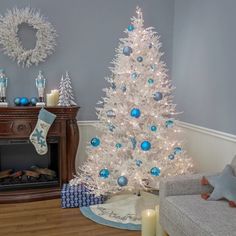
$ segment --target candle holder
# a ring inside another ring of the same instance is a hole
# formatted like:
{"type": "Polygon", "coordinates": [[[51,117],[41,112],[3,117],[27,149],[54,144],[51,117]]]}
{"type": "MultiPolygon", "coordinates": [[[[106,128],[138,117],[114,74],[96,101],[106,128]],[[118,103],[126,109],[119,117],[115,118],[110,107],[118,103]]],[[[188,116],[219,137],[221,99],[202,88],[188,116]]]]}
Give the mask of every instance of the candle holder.
{"type": "Polygon", "coordinates": [[[35,80],[36,84],[36,87],[38,91],[38,96],[39,102],[35,104],[37,105],[35,106],[45,106],[44,92],[46,84],[46,80],[43,75],[41,70],[40,69],[38,76],[35,80]]]}
{"type": "Polygon", "coordinates": [[[0,105],[1,107],[5,107],[9,105],[8,104],[6,100],[6,91],[8,83],[8,78],[6,77],[4,69],[0,69],[0,105]]]}

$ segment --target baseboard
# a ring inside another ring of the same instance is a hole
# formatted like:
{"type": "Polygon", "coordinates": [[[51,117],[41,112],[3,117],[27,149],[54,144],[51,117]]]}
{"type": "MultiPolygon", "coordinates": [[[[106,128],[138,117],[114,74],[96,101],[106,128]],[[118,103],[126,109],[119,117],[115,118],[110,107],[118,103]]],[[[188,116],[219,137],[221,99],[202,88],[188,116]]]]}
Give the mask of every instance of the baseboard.
{"type": "MultiPolygon", "coordinates": [[[[190,156],[194,159],[195,166],[198,171],[218,171],[222,169],[228,163],[230,163],[233,157],[236,153],[236,135],[230,134],[207,128],[189,123],[185,122],[178,121],[177,124],[183,129],[185,136],[186,143],[185,148],[190,156]]],[[[78,157],[75,165],[81,165],[86,158],[86,154],[85,150],[91,138],[99,134],[95,127],[95,126],[99,121],[96,120],[92,121],[78,121],[78,125],[80,130],[80,143],[78,153],[78,157]]]]}

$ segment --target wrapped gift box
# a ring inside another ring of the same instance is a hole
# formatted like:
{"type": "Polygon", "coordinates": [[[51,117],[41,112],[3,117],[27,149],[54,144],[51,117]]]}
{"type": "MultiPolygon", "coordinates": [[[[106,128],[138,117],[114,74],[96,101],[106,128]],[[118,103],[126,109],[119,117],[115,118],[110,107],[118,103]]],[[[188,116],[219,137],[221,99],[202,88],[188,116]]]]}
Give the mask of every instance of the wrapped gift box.
{"type": "Polygon", "coordinates": [[[100,196],[98,197],[93,194],[89,193],[89,190],[82,184],[75,186],[71,186],[68,184],[63,184],[63,186],[61,192],[61,207],[64,208],[68,208],[81,207],[99,204],[103,204],[106,199],[105,196],[100,196]]]}

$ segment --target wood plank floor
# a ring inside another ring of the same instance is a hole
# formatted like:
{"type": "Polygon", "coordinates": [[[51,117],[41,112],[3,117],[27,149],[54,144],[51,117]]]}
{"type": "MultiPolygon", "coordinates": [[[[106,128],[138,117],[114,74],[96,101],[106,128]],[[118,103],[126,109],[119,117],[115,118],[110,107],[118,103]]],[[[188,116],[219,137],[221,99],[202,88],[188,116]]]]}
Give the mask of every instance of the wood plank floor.
{"type": "Polygon", "coordinates": [[[115,229],[113,228],[100,225],[93,222],[83,216],[78,208],[70,209],[60,209],[60,199],[55,200],[41,201],[28,203],[6,204],[0,204],[0,236],[121,236],[139,236],[141,235],[139,231],[131,231],[115,229]]]}

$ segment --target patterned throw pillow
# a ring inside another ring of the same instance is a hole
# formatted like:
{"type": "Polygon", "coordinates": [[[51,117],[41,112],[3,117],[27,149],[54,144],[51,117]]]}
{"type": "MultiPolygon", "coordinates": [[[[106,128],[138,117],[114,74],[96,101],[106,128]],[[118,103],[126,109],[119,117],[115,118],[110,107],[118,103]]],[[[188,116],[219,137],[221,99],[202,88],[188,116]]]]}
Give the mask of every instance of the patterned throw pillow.
{"type": "Polygon", "coordinates": [[[214,189],[212,193],[203,193],[202,196],[205,200],[215,200],[226,199],[229,201],[229,205],[232,207],[236,207],[236,177],[234,174],[234,170],[231,165],[226,165],[226,166],[220,175],[211,176],[202,178],[201,183],[203,185],[210,185],[215,188],[214,189]]]}

